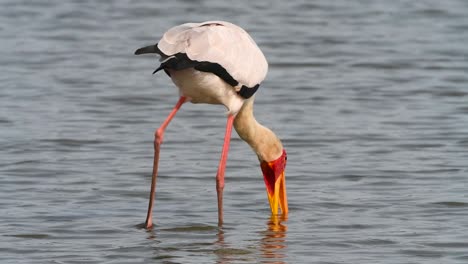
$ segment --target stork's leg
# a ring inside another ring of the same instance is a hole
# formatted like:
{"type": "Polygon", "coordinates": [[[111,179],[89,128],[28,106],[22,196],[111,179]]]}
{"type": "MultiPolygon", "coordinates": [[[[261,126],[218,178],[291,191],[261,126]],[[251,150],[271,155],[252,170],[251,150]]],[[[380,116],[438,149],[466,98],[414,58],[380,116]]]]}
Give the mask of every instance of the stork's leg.
{"type": "Polygon", "coordinates": [[[152,228],[152,218],[153,204],[155,196],[156,183],[158,168],[160,148],[163,138],[164,132],[166,128],[169,124],[186,99],[185,97],[181,96],[180,98],[170,113],[161,126],[157,129],[155,133],[154,146],[154,160],[152,176],[151,188],[147,216],[145,224],[146,228],[152,228]]]}
{"type": "Polygon", "coordinates": [[[221,157],[218,168],[216,179],[216,184],[218,203],[218,224],[220,227],[223,223],[223,199],[224,179],[226,163],[227,160],[232,128],[235,115],[230,114],[228,117],[226,127],[224,142],[221,157]]]}

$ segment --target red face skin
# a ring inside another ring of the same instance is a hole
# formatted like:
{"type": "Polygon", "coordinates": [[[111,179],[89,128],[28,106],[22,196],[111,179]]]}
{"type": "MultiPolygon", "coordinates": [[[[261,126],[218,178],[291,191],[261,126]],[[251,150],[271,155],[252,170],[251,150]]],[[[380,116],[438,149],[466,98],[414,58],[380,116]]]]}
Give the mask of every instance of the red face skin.
{"type": "Polygon", "coordinates": [[[271,210],[273,215],[278,215],[278,206],[280,207],[283,215],[287,215],[288,211],[287,196],[286,192],[285,177],[284,173],[287,161],[287,155],[284,149],[282,154],[278,159],[269,162],[263,161],[260,163],[263,174],[266,187],[271,210]]]}

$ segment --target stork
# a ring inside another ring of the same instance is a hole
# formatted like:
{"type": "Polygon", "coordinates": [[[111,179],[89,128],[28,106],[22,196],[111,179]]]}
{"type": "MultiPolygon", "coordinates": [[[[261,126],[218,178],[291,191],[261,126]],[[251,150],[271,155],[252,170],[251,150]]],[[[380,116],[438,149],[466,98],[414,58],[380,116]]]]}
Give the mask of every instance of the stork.
{"type": "Polygon", "coordinates": [[[272,215],[277,215],[280,209],[283,215],[288,214],[288,209],[285,179],[286,153],[280,140],[271,130],[257,122],[253,114],[254,95],[267,74],[268,64],[263,54],[254,41],[245,30],[231,23],[222,21],[209,21],[200,23],[188,23],[173,27],[166,32],[158,43],[138,49],[135,54],[155,53],[159,55],[161,64],[153,73],[163,70],[172,80],[178,88],[180,97],[172,110],[159,128],[155,131],[154,142],[154,160],[148,210],[145,224],[146,228],[151,228],[153,224],[152,216],[159,162],[159,156],[165,130],[182,105],[187,102],[225,105],[227,109],[227,120],[221,156],[216,177],[216,184],[218,208],[218,224],[223,225],[223,196],[225,169],[233,126],[241,138],[248,143],[258,157],[263,175],[272,215]]]}

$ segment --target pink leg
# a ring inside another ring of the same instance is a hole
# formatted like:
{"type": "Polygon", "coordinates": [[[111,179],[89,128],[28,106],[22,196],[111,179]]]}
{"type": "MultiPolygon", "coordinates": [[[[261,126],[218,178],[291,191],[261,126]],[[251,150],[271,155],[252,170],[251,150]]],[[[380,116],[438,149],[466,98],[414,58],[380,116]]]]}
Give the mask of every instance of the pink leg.
{"type": "Polygon", "coordinates": [[[223,198],[224,180],[225,170],[228,153],[230,142],[232,128],[235,115],[229,115],[227,121],[224,142],[223,147],[216,178],[216,185],[218,201],[218,224],[220,227],[223,223],[223,198]]]}
{"type": "Polygon", "coordinates": [[[160,148],[163,138],[164,132],[166,128],[169,124],[186,99],[182,95],[176,104],[173,109],[163,123],[155,132],[154,149],[155,153],[154,154],[154,162],[153,166],[152,179],[150,195],[147,216],[145,224],[146,228],[151,228],[153,224],[152,223],[152,219],[153,203],[155,196],[156,183],[158,168],[160,148]]]}

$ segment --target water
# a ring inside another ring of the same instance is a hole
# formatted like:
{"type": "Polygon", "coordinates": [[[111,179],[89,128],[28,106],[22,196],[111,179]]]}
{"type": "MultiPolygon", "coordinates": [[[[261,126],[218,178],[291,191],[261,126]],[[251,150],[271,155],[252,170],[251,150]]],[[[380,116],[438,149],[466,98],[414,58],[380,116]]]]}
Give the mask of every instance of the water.
{"type": "Polygon", "coordinates": [[[468,45],[468,5],[466,1],[287,1],[239,3],[235,5],[217,1],[40,1],[0,1],[0,252],[0,263],[468,263],[468,45]],[[287,184],[291,211],[288,219],[270,218],[262,177],[255,155],[234,133],[226,174],[225,205],[225,225],[217,228],[215,177],[224,132],[225,110],[220,106],[186,104],[168,128],[162,153],[155,212],[156,227],[149,231],[138,227],[145,219],[152,161],[152,136],[178,98],[176,91],[164,74],[150,75],[158,65],[155,58],[133,56],[134,49],[155,42],[167,28],[188,21],[224,19],[246,27],[262,49],[270,63],[269,75],[257,94],[255,111],[257,119],[281,136],[288,153],[287,184]]]}

